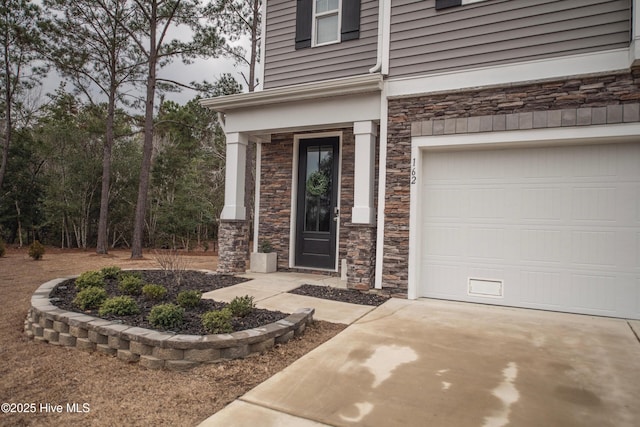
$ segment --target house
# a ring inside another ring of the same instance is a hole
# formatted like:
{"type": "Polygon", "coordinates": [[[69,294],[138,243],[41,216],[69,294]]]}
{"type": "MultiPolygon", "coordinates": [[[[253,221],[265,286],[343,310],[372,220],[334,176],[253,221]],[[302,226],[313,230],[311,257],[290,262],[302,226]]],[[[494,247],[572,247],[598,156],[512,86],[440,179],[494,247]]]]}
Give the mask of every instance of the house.
{"type": "Polygon", "coordinates": [[[262,91],[204,100],[203,104],[219,112],[225,124],[227,159],[225,204],[220,221],[220,272],[245,271],[248,246],[244,185],[247,141],[257,142],[254,252],[261,239],[268,239],[278,254],[278,270],[318,272],[346,277],[350,288],[377,288],[396,296],[423,297],[640,319],[640,14],[639,0],[271,0],[263,4],[262,91]]]}

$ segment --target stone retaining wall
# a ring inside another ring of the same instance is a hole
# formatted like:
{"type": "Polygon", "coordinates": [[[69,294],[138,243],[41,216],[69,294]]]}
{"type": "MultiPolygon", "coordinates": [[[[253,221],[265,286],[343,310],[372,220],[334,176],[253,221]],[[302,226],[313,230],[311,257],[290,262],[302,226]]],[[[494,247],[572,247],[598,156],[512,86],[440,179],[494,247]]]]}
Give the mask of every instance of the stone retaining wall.
{"type": "Polygon", "coordinates": [[[95,351],[116,357],[127,362],[138,362],[146,368],[153,369],[186,370],[203,363],[209,363],[227,359],[243,358],[253,353],[260,353],[278,344],[287,342],[293,337],[302,334],[313,319],[314,309],[310,308],[300,309],[286,318],[262,327],[228,334],[206,335],[187,335],[162,332],[127,325],[61,309],[52,304],[50,295],[55,286],[70,278],[62,278],[50,281],[40,286],[32,296],[30,309],[24,326],[26,334],[35,340],[52,344],[73,347],[90,352],[95,351]]]}

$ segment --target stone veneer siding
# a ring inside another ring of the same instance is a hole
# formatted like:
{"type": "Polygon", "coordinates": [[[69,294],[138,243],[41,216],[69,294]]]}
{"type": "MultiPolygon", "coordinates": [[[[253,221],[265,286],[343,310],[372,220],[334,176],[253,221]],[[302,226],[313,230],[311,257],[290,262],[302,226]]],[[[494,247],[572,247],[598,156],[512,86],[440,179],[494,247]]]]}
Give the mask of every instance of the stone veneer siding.
{"type": "Polygon", "coordinates": [[[226,359],[244,358],[250,354],[263,352],[277,344],[285,343],[295,336],[301,335],[313,320],[314,309],[308,308],[300,309],[280,321],[257,328],[226,334],[198,335],[188,335],[163,332],[131,326],[61,309],[55,306],[49,298],[55,286],[74,277],[56,279],[41,285],[31,297],[31,306],[24,324],[24,329],[27,336],[35,341],[76,348],[88,352],[94,351],[115,357],[129,363],[136,362],[149,369],[185,370],[204,363],[210,363],[226,359]]]}
{"type": "MultiPolygon", "coordinates": [[[[278,270],[283,271],[297,270],[289,268],[290,231],[292,190],[292,165],[294,149],[294,133],[271,134],[271,142],[262,144],[259,221],[259,233],[258,240],[269,239],[274,249],[278,254],[278,270]]],[[[329,129],[311,132],[316,133],[342,131],[341,161],[340,214],[338,268],[340,268],[340,259],[348,258],[349,250],[348,243],[352,233],[347,225],[350,221],[353,204],[354,178],[354,148],[355,141],[352,128],[344,129],[329,129]]],[[[358,245],[375,254],[375,231],[372,240],[366,241],[360,241],[358,245]]],[[[340,272],[326,272],[322,273],[338,276],[340,272]]]]}
{"type": "Polygon", "coordinates": [[[360,290],[367,290],[374,287],[375,269],[375,253],[377,228],[373,225],[357,224],[347,224],[348,235],[347,252],[348,265],[347,268],[347,287],[354,288],[360,290]]]}
{"type": "Polygon", "coordinates": [[[248,242],[249,234],[248,221],[238,220],[221,220],[219,226],[218,234],[219,258],[217,272],[222,274],[235,273],[244,273],[247,268],[248,242]]]}
{"type": "Polygon", "coordinates": [[[406,295],[408,278],[410,188],[409,187],[411,146],[411,136],[515,130],[539,128],[597,125],[639,121],[640,81],[640,68],[625,72],[574,77],[553,81],[545,81],[519,85],[455,91],[408,98],[390,99],[388,105],[388,129],[383,281],[383,288],[392,294],[406,295]]]}

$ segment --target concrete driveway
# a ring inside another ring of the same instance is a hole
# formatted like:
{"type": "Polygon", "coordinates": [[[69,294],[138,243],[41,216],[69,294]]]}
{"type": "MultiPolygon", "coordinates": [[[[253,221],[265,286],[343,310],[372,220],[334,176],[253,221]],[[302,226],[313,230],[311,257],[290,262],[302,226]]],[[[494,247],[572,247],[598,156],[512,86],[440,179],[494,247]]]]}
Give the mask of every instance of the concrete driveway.
{"type": "Polygon", "coordinates": [[[519,309],[430,300],[411,301],[392,299],[356,322],[340,334],[257,387],[204,422],[204,426],[237,426],[248,425],[271,426],[462,426],[484,427],[517,426],[640,426],[640,344],[631,327],[640,333],[639,322],[519,309]]]}

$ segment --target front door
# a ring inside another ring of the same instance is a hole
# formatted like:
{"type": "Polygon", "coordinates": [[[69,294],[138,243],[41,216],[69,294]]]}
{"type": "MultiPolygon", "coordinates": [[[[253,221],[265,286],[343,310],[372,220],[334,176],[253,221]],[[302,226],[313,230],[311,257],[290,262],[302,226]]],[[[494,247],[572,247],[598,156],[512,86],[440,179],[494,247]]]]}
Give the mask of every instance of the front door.
{"type": "Polygon", "coordinates": [[[296,229],[296,240],[295,265],[301,267],[310,267],[326,269],[336,269],[336,242],[338,211],[337,207],[338,187],[338,157],[339,137],[334,137],[319,138],[300,140],[299,156],[296,229]]]}

